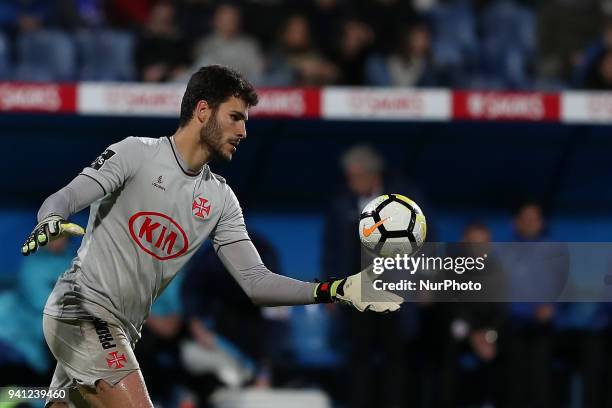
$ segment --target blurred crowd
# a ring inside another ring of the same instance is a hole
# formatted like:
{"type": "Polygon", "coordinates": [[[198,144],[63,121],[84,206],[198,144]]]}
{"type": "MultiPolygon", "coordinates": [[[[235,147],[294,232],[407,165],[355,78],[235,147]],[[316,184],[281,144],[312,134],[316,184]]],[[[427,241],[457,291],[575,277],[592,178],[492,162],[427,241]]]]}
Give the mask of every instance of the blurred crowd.
{"type": "MultiPolygon", "coordinates": [[[[215,390],[252,388],[264,390],[317,388],[328,394],[336,407],[356,408],[391,407],[602,407],[612,405],[612,311],[606,303],[439,303],[426,300],[405,303],[398,313],[383,315],[357,312],[351,308],[334,304],[271,308],[255,307],[225,269],[210,246],[204,246],[155,303],[135,350],[156,407],[205,407],[215,390]]],[[[0,290],[0,385],[18,384],[47,386],[54,365],[40,330],[42,307],[58,275],[69,265],[72,253],[65,240],[58,240],[33,257],[24,258],[16,278],[0,290]]],[[[370,146],[358,144],[345,152],[339,161],[345,177],[337,196],[331,199],[321,241],[321,278],[350,275],[361,269],[362,252],[356,232],[361,209],[370,199],[388,191],[409,192],[429,216],[429,241],[435,242],[435,214],[417,185],[388,171],[385,158],[370,146]]],[[[523,203],[516,210],[512,223],[515,242],[532,243],[548,241],[545,209],[536,201],[523,203]]],[[[532,269],[519,259],[513,265],[489,259],[488,268],[501,274],[504,268],[536,275],[534,291],[547,291],[564,271],[532,269]]],[[[267,267],[276,273],[291,272],[281,270],[277,250],[260,232],[249,232],[267,267]]],[[[466,224],[460,242],[488,245],[492,240],[491,229],[484,223],[477,221],[466,224]]]]}
{"type": "Polygon", "coordinates": [[[217,63],[237,68],[258,86],[317,86],[321,85],[428,86],[463,88],[556,90],[569,87],[607,89],[612,85],[612,6],[609,0],[250,0],[224,2],[204,0],[1,0],[0,5],[0,80],[53,81],[97,80],[161,82],[186,80],[190,72],[201,65],[217,63]]]}

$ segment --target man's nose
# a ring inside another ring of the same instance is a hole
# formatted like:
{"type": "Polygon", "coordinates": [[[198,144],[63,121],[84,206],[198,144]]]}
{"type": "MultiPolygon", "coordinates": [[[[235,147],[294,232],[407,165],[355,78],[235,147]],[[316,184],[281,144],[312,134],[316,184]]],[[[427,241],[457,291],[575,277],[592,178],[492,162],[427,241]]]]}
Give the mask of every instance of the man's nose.
{"type": "Polygon", "coordinates": [[[238,130],[237,135],[242,139],[247,137],[246,126],[246,125],[243,121],[241,125],[240,124],[238,130]]]}

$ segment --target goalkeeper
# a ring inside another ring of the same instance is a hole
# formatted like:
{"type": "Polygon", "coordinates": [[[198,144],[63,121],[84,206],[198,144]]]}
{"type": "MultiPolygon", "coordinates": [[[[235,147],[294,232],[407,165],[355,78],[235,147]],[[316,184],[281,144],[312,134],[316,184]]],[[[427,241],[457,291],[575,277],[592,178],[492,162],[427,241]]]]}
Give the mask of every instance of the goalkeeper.
{"type": "MultiPolygon", "coordinates": [[[[371,292],[371,271],[367,270],[343,279],[311,284],[275,274],[265,267],[249,238],[237,198],[223,178],[211,172],[208,163],[216,159],[229,161],[246,135],[248,108],[257,105],[258,97],[251,84],[233,70],[218,66],[202,67],[191,77],[181,103],[179,127],[173,136],[156,139],[130,137],[112,145],[65,187],[45,200],[38,213],[39,222],[22,247],[22,253],[27,256],[61,235],[84,235],[80,248],[69,269],[60,277],[45,306],[43,324],[45,339],[58,362],[50,387],[76,387],[80,393],[72,393],[75,402],[80,395],[93,407],[152,407],[133,349],[153,302],[206,239],[210,237],[221,261],[254,303],[262,305],[293,305],[328,302],[343,302],[363,311],[387,312],[397,310],[403,299],[391,293],[377,292],[362,298],[362,290],[371,292]],[[90,211],[87,230],[67,221],[71,215],[89,205],[90,211]]],[[[66,402],[48,401],[47,406],[60,407],[69,406],[66,402]]]]}

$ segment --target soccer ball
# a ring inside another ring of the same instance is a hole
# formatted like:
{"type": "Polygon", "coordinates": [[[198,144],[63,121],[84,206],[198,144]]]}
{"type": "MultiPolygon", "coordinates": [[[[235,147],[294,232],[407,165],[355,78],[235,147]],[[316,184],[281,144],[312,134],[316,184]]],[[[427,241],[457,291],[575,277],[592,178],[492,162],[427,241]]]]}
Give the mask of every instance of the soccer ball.
{"type": "Polygon", "coordinates": [[[389,194],[377,197],[367,204],[360,215],[359,230],[360,239],[364,247],[370,252],[377,256],[391,257],[397,254],[405,254],[410,255],[416,252],[422,245],[426,237],[426,219],[418,205],[407,197],[399,194],[389,194]]]}

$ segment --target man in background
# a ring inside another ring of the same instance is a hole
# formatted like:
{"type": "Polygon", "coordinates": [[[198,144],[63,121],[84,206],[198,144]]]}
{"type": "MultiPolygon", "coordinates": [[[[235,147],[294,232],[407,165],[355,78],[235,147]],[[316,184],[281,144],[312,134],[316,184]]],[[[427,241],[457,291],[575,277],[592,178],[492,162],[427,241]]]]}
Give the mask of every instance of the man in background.
{"type": "MultiPolygon", "coordinates": [[[[401,313],[388,314],[374,319],[367,315],[354,316],[334,307],[328,309],[336,323],[331,325],[340,332],[349,334],[341,338],[349,340],[349,344],[338,345],[346,355],[346,367],[344,372],[349,373],[346,388],[351,390],[348,401],[344,401],[351,408],[378,406],[382,407],[401,406],[406,399],[417,394],[411,387],[417,387],[417,381],[406,381],[408,363],[404,353],[404,339],[396,333],[405,332],[402,328],[405,313],[410,313],[412,305],[406,304],[401,313]]],[[[416,188],[409,188],[408,184],[393,180],[385,170],[385,161],[379,152],[366,145],[358,145],[351,148],[342,155],[340,162],[347,186],[332,200],[325,224],[322,257],[324,276],[328,277],[343,274],[356,268],[360,270],[367,257],[362,251],[358,233],[358,225],[360,212],[369,201],[380,195],[388,193],[399,193],[414,199],[421,205],[421,196],[416,188]]]]}

